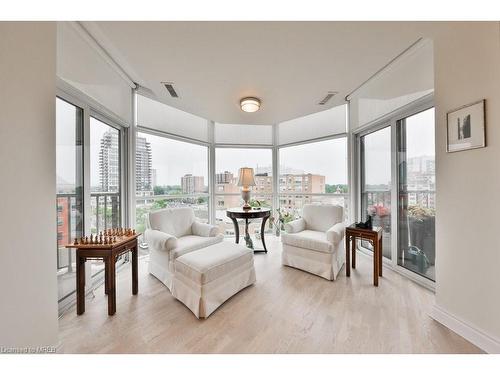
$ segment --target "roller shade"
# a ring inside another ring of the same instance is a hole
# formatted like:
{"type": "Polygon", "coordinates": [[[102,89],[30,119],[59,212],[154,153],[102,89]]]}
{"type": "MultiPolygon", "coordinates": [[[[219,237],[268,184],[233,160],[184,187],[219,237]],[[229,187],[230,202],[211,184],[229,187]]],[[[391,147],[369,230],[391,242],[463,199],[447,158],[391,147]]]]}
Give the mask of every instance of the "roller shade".
{"type": "Polygon", "coordinates": [[[132,117],[132,88],[102,57],[92,45],[79,33],[78,28],[69,22],[57,22],[57,76],[67,84],[91,98],[120,120],[122,125],[126,126],[130,125],[132,117]]]}
{"type": "Polygon", "coordinates": [[[309,115],[280,123],[278,132],[280,145],[292,143],[344,133],[347,131],[347,105],[341,105],[336,107],[309,115]]]}
{"type": "Polygon", "coordinates": [[[431,93],[434,91],[433,48],[432,40],[423,39],[370,80],[352,94],[350,100],[350,124],[353,130],[373,122],[382,117],[431,93]]]}
{"type": "Polygon", "coordinates": [[[172,107],[165,104],[141,95],[137,95],[137,124],[140,126],[176,135],[201,141],[208,142],[208,121],[205,119],[172,107]]]}
{"type": "Polygon", "coordinates": [[[273,145],[273,130],[272,125],[254,125],[232,124],[227,124],[215,123],[215,142],[221,144],[237,144],[260,145],[273,145]]]}

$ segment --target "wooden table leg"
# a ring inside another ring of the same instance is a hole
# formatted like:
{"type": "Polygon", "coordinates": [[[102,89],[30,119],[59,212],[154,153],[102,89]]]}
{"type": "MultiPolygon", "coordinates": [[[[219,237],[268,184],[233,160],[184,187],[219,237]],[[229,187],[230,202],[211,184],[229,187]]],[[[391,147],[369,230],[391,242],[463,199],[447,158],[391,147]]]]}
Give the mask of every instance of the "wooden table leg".
{"type": "Polygon", "coordinates": [[[108,280],[109,280],[108,303],[108,315],[114,315],[116,311],[116,283],[115,266],[116,258],[111,254],[108,258],[109,266],[108,271],[109,269],[109,275],[108,280]]]}
{"type": "Polygon", "coordinates": [[[77,314],[80,315],[85,312],[85,265],[86,259],[78,255],[78,249],[76,252],[76,283],[77,288],[76,292],[77,296],[77,314]]]}
{"type": "Polygon", "coordinates": [[[352,268],[355,269],[356,267],[356,237],[355,237],[351,239],[352,259],[352,268]]]}
{"type": "Polygon", "coordinates": [[[137,241],[131,251],[132,253],[132,292],[133,296],[138,294],[138,252],[137,241]]]}
{"type": "Polygon", "coordinates": [[[102,260],[104,260],[105,268],[104,267],[105,274],[104,278],[105,286],[105,294],[108,295],[109,291],[109,257],[106,257],[102,260]]]}
{"type": "Polygon", "coordinates": [[[379,264],[378,266],[379,276],[382,276],[382,272],[383,256],[383,251],[382,236],[379,240],[379,264]]]}
{"type": "Polygon", "coordinates": [[[235,243],[238,244],[239,242],[239,226],[237,220],[235,218],[231,218],[232,221],[234,226],[235,236],[235,243]]]}
{"type": "Polygon", "coordinates": [[[379,254],[379,242],[376,238],[373,242],[373,247],[374,251],[373,258],[373,280],[374,286],[378,286],[378,274],[379,254]]]}
{"type": "Polygon", "coordinates": [[[345,237],[346,257],[346,277],[350,277],[350,240],[354,241],[354,238],[351,239],[351,236],[347,236],[345,237]]]}
{"type": "Polygon", "coordinates": [[[265,229],[265,225],[268,218],[268,216],[264,217],[263,217],[261,225],[261,238],[265,252],[266,254],[267,252],[267,250],[265,242],[265,234],[264,236],[265,229]]]}

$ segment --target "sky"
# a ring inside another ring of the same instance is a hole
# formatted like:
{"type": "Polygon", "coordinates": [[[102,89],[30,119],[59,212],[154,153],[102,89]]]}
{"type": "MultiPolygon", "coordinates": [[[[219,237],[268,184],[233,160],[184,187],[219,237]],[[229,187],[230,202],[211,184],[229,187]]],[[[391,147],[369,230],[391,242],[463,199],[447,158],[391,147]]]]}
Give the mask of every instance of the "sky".
{"type": "MultiPolygon", "coordinates": [[[[390,185],[391,177],[391,130],[389,126],[378,131],[369,134],[364,137],[365,155],[364,159],[365,167],[365,180],[367,185],[386,184],[390,185]]],[[[407,138],[408,142],[407,147],[407,158],[423,156],[435,156],[434,131],[434,109],[430,109],[407,118],[406,123],[407,138]]]]}

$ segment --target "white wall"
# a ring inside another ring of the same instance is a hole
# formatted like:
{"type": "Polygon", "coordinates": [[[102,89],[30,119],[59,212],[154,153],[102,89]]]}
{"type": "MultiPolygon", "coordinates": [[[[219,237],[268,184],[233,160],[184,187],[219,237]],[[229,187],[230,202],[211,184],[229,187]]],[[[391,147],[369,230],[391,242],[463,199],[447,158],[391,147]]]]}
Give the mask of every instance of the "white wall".
{"type": "Polygon", "coordinates": [[[434,39],[436,126],[436,177],[437,199],[436,242],[436,306],[434,316],[472,341],[490,351],[500,351],[500,240],[498,236],[500,211],[500,26],[498,22],[486,23],[459,23],[437,29],[434,39]],[[487,148],[446,154],[446,112],[459,106],[486,98],[487,148]]]}
{"type": "Polygon", "coordinates": [[[57,344],[57,329],[56,238],[55,113],[56,29],[54,22],[36,23],[0,22],[0,101],[1,105],[0,118],[0,229],[0,346],[32,346],[57,344]]]}

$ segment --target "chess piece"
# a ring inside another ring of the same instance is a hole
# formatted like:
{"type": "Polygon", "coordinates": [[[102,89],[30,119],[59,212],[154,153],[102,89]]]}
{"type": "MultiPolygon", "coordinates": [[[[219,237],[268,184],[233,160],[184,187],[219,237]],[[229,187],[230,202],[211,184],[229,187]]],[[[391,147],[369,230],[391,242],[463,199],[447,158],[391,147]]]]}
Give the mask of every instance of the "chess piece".
{"type": "Polygon", "coordinates": [[[136,231],[134,228],[132,231],[132,235],[136,235],[136,231]]]}
{"type": "Polygon", "coordinates": [[[79,245],[80,243],[81,245],[84,244],[84,237],[80,237],[79,245]]]}
{"type": "Polygon", "coordinates": [[[92,233],[90,236],[90,244],[93,244],[94,242],[94,238],[92,233]]]}
{"type": "Polygon", "coordinates": [[[99,237],[99,244],[103,244],[103,238],[102,231],[99,237]]]}
{"type": "Polygon", "coordinates": [[[105,236],[104,239],[104,243],[105,245],[108,244],[108,236],[105,236]]]}
{"type": "Polygon", "coordinates": [[[116,236],[114,236],[113,239],[113,243],[116,243],[117,241],[116,236]]]}
{"type": "Polygon", "coordinates": [[[78,240],[75,236],[74,245],[78,245],[78,240]]]}
{"type": "Polygon", "coordinates": [[[85,238],[85,245],[88,245],[89,243],[89,239],[87,235],[85,238]]]}

